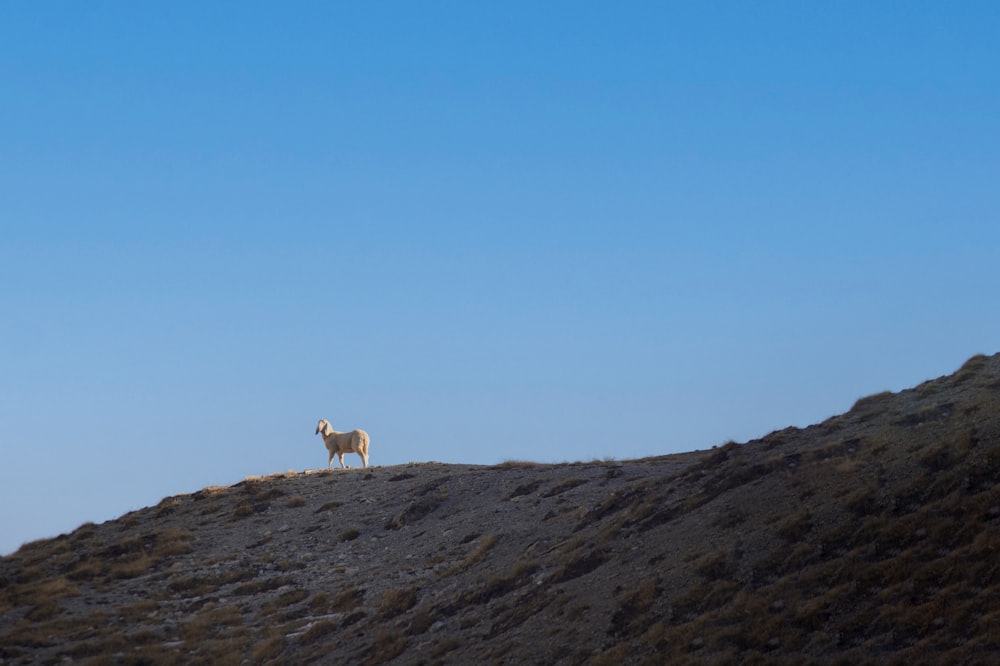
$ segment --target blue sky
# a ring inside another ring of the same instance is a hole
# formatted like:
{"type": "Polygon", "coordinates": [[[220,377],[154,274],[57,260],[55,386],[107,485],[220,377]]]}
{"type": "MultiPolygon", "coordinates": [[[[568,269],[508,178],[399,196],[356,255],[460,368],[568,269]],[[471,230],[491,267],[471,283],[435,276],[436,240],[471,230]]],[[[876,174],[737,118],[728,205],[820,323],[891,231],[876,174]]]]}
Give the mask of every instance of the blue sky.
{"type": "Polygon", "coordinates": [[[428,460],[488,464],[516,458],[550,462],[634,457],[692,450],[812,423],[846,410],[861,395],[904,388],[954,370],[971,354],[998,352],[997,266],[1000,153],[1000,10],[994,2],[428,3],[7,2],[0,4],[0,517],[0,551],[158,502],[162,497],[271,472],[322,467],[327,457],[314,427],[321,416],[340,429],[368,429],[375,466],[428,460]]]}

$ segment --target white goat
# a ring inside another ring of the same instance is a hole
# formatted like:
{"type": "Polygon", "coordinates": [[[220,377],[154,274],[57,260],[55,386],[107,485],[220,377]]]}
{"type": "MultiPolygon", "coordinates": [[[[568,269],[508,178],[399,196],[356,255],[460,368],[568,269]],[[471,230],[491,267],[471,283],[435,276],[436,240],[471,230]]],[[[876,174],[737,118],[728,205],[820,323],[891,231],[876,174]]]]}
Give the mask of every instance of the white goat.
{"type": "Polygon", "coordinates": [[[328,469],[331,468],[334,455],[337,455],[342,468],[346,468],[343,459],[344,453],[358,453],[362,459],[365,469],[368,465],[369,436],[364,430],[356,430],[345,433],[334,431],[327,420],[321,419],[318,423],[315,434],[321,434],[329,454],[328,469]]]}

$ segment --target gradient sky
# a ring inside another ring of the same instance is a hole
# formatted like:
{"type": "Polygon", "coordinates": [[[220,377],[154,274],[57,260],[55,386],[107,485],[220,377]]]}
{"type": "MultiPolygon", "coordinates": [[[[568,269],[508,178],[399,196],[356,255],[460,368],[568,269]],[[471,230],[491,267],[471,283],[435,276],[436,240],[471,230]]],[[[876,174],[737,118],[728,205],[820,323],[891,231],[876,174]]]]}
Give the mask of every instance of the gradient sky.
{"type": "Polygon", "coordinates": [[[185,492],[272,472],[322,467],[327,461],[315,421],[369,431],[374,466],[427,460],[492,464],[515,458],[552,462],[648,456],[747,440],[789,425],[804,426],[848,409],[858,397],[952,372],[971,355],[999,351],[1000,5],[994,2],[273,2],[0,2],[0,553],[185,492]]]}

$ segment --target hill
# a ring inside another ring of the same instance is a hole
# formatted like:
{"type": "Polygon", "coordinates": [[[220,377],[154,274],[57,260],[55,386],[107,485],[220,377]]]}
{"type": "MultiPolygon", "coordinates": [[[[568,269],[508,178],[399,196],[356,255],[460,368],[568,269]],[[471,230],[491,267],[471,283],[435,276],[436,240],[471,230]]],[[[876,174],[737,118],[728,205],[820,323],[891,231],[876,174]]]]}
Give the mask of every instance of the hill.
{"type": "Polygon", "coordinates": [[[99,664],[384,663],[540,663],[595,664],[726,663],[999,663],[1000,646],[1000,355],[972,357],[957,373],[899,392],[861,398],[849,412],[805,429],[788,428],[751,442],[650,459],[549,465],[515,461],[491,467],[429,463],[340,471],[279,474],[175,497],[100,525],[87,524],[67,535],[26,545],[0,562],[0,664],[79,662],[99,664]]]}

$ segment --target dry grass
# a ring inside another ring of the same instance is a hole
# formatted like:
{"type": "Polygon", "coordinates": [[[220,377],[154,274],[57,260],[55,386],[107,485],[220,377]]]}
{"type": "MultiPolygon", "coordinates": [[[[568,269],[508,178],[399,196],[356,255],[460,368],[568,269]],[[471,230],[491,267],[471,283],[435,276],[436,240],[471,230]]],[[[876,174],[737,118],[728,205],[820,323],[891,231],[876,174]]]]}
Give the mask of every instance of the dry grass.
{"type": "MultiPolygon", "coordinates": [[[[249,568],[238,568],[205,575],[184,576],[180,577],[176,576],[170,578],[167,585],[168,589],[176,594],[187,597],[200,596],[218,591],[226,586],[247,581],[251,581],[257,577],[257,570],[249,568]]],[[[258,593],[262,588],[264,581],[254,581],[251,589],[242,590],[243,594],[258,593]]],[[[241,594],[241,588],[237,587],[233,593],[239,595],[241,594]]],[[[272,584],[277,584],[278,579],[272,579],[272,584]]]]}
{"type": "Polygon", "coordinates": [[[368,657],[363,663],[367,666],[373,666],[384,663],[402,654],[408,643],[408,639],[398,631],[390,629],[381,631],[377,633],[372,644],[368,657]]]}
{"type": "Polygon", "coordinates": [[[445,655],[461,647],[461,643],[458,639],[451,637],[445,637],[439,641],[436,641],[430,655],[433,659],[440,659],[445,655]]]}
{"type": "Polygon", "coordinates": [[[649,612],[653,604],[661,594],[660,582],[659,578],[651,578],[641,582],[633,589],[618,595],[617,600],[619,606],[612,619],[610,633],[618,638],[636,636],[645,632],[657,617],[649,612]]]}
{"type": "Polygon", "coordinates": [[[885,391],[874,394],[858,399],[852,407],[850,412],[871,413],[877,413],[889,405],[894,395],[892,391],[885,391]]]}
{"type": "Polygon", "coordinates": [[[811,513],[807,510],[801,510],[796,514],[782,522],[776,530],[776,534],[782,538],[790,542],[795,543],[802,541],[813,527],[812,518],[811,513]]]}
{"type": "Polygon", "coordinates": [[[324,504],[313,512],[317,514],[324,512],[333,511],[343,506],[343,502],[334,501],[332,502],[328,502],[324,504]]]}
{"type": "Polygon", "coordinates": [[[229,605],[206,607],[191,618],[180,624],[180,635],[184,641],[194,644],[217,638],[221,635],[232,634],[232,628],[243,627],[244,623],[242,613],[238,607],[229,605]]]}
{"type": "Polygon", "coordinates": [[[574,477],[563,480],[542,494],[542,497],[548,498],[556,496],[581,485],[585,484],[586,480],[574,477]]]}
{"type": "Polygon", "coordinates": [[[197,501],[213,498],[222,497],[230,492],[231,487],[227,486],[210,486],[192,494],[192,498],[197,501]]]}
{"type": "Polygon", "coordinates": [[[543,480],[539,479],[535,479],[520,485],[516,488],[508,495],[507,499],[511,500],[534,493],[542,484],[543,480]]]}
{"type": "Polygon", "coordinates": [[[619,666],[627,661],[629,654],[628,646],[624,644],[619,644],[607,649],[587,662],[589,666],[619,666]]]}
{"type": "Polygon", "coordinates": [[[423,495],[413,500],[400,512],[386,522],[385,529],[390,530],[397,530],[417,522],[436,510],[447,500],[447,492],[439,492],[432,495],[423,495]]]}
{"type": "Polygon", "coordinates": [[[309,597],[310,593],[306,590],[300,588],[287,591],[278,596],[274,601],[264,603],[261,607],[261,613],[267,615],[272,614],[279,610],[299,603],[309,597]]]}
{"type": "MultiPolygon", "coordinates": [[[[291,584],[291,579],[285,576],[281,576],[265,578],[256,578],[252,575],[249,575],[246,582],[239,585],[232,590],[232,594],[238,596],[251,596],[275,590],[285,586],[291,584]]],[[[222,580],[224,584],[228,584],[225,578],[220,579],[216,577],[216,581],[222,580]]],[[[236,576],[241,579],[244,574],[236,576]]],[[[253,570],[245,570],[245,572],[249,572],[253,570]]]]}
{"type": "Polygon", "coordinates": [[[173,514],[178,507],[182,505],[184,500],[181,496],[171,496],[163,499],[157,506],[156,517],[161,518],[173,514]]]}
{"type": "Polygon", "coordinates": [[[501,596],[505,595],[514,590],[527,584],[530,580],[531,575],[540,568],[538,560],[517,560],[506,572],[490,574],[481,588],[470,595],[470,599],[475,603],[484,603],[501,596]]]}
{"type": "Polygon", "coordinates": [[[248,517],[254,514],[255,510],[252,504],[249,500],[242,500],[237,506],[233,513],[233,519],[240,519],[248,517]]]}
{"type": "Polygon", "coordinates": [[[493,466],[493,469],[520,469],[535,468],[541,466],[541,464],[535,462],[519,460],[507,460],[497,465],[493,466]]]}
{"type": "Polygon", "coordinates": [[[379,610],[377,615],[382,619],[391,619],[407,611],[415,605],[417,600],[417,590],[414,586],[389,590],[384,594],[378,606],[379,610]]]}
{"type": "Polygon", "coordinates": [[[338,541],[342,542],[354,540],[360,536],[360,532],[355,528],[348,528],[341,532],[338,536],[338,541]]]}
{"type": "Polygon", "coordinates": [[[158,607],[158,602],[150,599],[146,599],[132,604],[120,606],[118,610],[118,614],[122,619],[131,624],[138,625],[150,617],[150,615],[156,611],[158,607]]]}
{"type": "Polygon", "coordinates": [[[324,620],[312,624],[304,633],[301,638],[301,641],[306,644],[312,644],[325,637],[339,630],[341,627],[340,623],[328,620],[324,620]]]}
{"type": "Polygon", "coordinates": [[[317,613],[339,613],[352,611],[357,608],[364,597],[364,590],[352,586],[348,586],[340,591],[331,601],[326,593],[318,593],[314,595],[309,604],[310,608],[317,613]]]}
{"type": "Polygon", "coordinates": [[[330,599],[326,592],[317,592],[309,599],[308,607],[314,614],[322,614],[327,612],[331,605],[330,599]]]}
{"type": "Polygon", "coordinates": [[[556,562],[562,565],[552,580],[557,583],[564,583],[589,574],[594,571],[610,559],[610,555],[605,551],[594,549],[587,548],[580,550],[572,550],[557,558],[556,562]]]}
{"type": "Polygon", "coordinates": [[[5,628],[3,637],[0,641],[0,660],[22,654],[27,655],[34,649],[46,647],[59,647],[64,660],[72,658],[68,651],[78,649],[81,655],[95,653],[93,645],[104,643],[114,639],[108,625],[109,616],[103,612],[95,612],[88,615],[72,615],[60,612],[50,616],[37,619],[26,617],[14,626],[5,628]],[[88,644],[92,647],[75,647],[82,644],[88,644]]]}
{"type": "Polygon", "coordinates": [[[267,637],[257,642],[254,647],[251,653],[251,658],[254,663],[270,663],[274,661],[278,658],[285,646],[286,640],[283,633],[272,631],[267,637]]]}
{"type": "Polygon", "coordinates": [[[438,578],[446,578],[454,575],[482,561],[486,556],[489,551],[497,542],[497,534],[490,534],[480,538],[474,548],[467,553],[463,560],[441,574],[438,578]]]}

